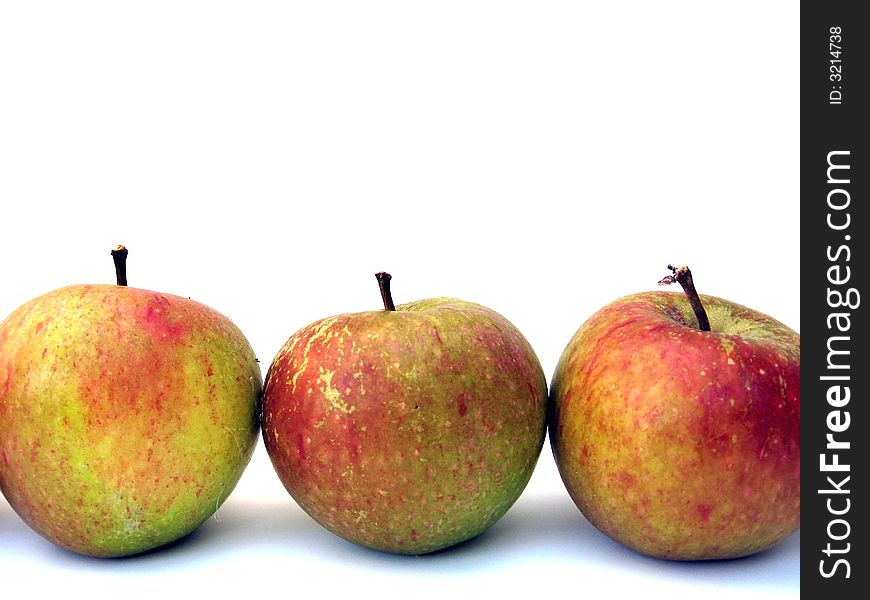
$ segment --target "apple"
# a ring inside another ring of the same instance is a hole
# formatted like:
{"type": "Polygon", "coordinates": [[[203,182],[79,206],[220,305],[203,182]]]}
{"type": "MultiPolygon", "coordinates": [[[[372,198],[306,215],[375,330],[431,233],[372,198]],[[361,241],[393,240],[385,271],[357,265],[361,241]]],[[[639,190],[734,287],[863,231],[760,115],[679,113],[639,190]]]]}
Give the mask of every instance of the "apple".
{"type": "MultiPolygon", "coordinates": [[[[59,546],[86,555],[108,557],[140,553],[173,541],[192,531],[216,511],[235,486],[250,458],[259,432],[258,409],[261,393],[261,374],[252,349],[239,329],[227,317],[191,299],[120,285],[72,285],[39,296],[17,309],[0,324],[0,489],[16,512],[36,531],[59,546]]],[[[119,247],[112,253],[119,265],[118,280],[123,284],[126,249],[119,247]]]]}
{"type": "Polygon", "coordinates": [[[767,315],[720,298],[696,294],[689,269],[682,267],[659,283],[681,282],[687,295],[664,292],[644,292],[621,298],[599,310],[580,327],[562,354],[551,384],[550,442],[562,478],[573,500],[591,523],[613,539],[641,553],[661,558],[687,560],[740,557],[767,549],[799,528],[800,516],[800,338],[797,333],[767,315]]]}
{"type": "Polygon", "coordinates": [[[478,304],[451,298],[435,298],[394,306],[389,290],[389,274],[379,273],[385,310],[345,314],[316,321],[292,335],[277,355],[266,374],[263,405],[263,435],[267,451],[284,486],[302,509],[328,530],[356,544],[392,553],[423,554],[445,548],[476,536],[496,522],[518,498],[528,482],[542,448],[545,431],[547,395],[546,379],[533,349],[519,331],[501,315],[478,304]]]}

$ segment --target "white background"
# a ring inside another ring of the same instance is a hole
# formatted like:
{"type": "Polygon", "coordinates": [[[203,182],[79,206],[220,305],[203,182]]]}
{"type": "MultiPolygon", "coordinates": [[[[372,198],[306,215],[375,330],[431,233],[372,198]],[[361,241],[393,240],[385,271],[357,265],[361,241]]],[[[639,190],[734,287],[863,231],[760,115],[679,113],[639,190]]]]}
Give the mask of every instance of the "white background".
{"type": "MultiPolygon", "coordinates": [[[[114,281],[109,251],[119,241],[130,247],[129,284],[191,297],[225,312],[247,335],[265,368],[291,332],[320,317],[381,307],[374,272],[391,271],[396,302],[448,294],[479,302],[501,312],[527,335],[549,377],[569,337],[593,311],[621,295],[654,288],[669,262],[690,264],[699,290],[752,306],[799,330],[799,4],[785,1],[681,2],[356,1],[268,2],[4,2],[0,2],[0,317],[39,293],[71,283],[114,281]]],[[[287,597],[349,595],[368,597],[520,596],[553,592],[570,597],[797,597],[800,535],[755,558],[685,565],[644,558],[608,540],[585,521],[562,487],[547,444],[528,490],[503,520],[474,542],[426,558],[397,557],[357,548],[322,530],[297,507],[279,484],[261,445],[234,495],[196,534],[169,549],[132,559],[95,561],[56,549],[26,528],[0,497],[0,581],[9,590],[135,597],[172,592],[219,598],[236,591],[287,597]]]]}

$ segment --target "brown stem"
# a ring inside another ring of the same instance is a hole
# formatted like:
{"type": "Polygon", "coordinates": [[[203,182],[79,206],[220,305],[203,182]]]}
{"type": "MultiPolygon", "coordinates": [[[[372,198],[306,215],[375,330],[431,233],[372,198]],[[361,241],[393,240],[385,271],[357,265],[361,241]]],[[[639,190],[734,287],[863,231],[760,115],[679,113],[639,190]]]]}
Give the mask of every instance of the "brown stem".
{"type": "Polygon", "coordinates": [[[384,272],[380,272],[375,275],[377,279],[379,286],[385,310],[390,311],[395,311],[396,309],[395,305],[394,305],[390,290],[390,286],[391,274],[384,272]]]}
{"type": "Polygon", "coordinates": [[[126,267],[126,260],[128,255],[128,251],[124,246],[119,244],[116,248],[111,251],[111,255],[113,259],[115,267],[117,285],[122,286],[127,286],[126,267]]]}
{"type": "Polygon", "coordinates": [[[686,266],[677,268],[669,264],[668,268],[672,271],[672,275],[667,276],[659,281],[659,285],[667,285],[676,282],[680,284],[690,303],[698,322],[700,331],[710,331],[711,329],[707,315],[694,284],[690,269],[686,266]]]}

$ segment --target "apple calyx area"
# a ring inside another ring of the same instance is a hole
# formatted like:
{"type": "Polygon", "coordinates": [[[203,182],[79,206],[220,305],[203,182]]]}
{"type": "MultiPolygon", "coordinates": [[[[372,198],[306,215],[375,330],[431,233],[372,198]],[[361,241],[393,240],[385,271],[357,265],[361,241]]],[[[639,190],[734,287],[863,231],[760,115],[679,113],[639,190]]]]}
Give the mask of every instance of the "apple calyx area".
{"type": "Polygon", "coordinates": [[[388,311],[397,311],[391,295],[390,286],[391,275],[386,272],[379,272],[375,274],[375,276],[378,282],[385,310],[388,311]]]}
{"type": "Polygon", "coordinates": [[[110,252],[114,262],[116,275],[116,282],[118,286],[127,286],[126,267],[126,260],[128,255],[128,251],[125,246],[120,244],[110,252]]]}
{"type": "Polygon", "coordinates": [[[708,317],[694,284],[691,272],[687,266],[683,266],[678,268],[670,264],[666,267],[672,271],[672,275],[669,275],[659,280],[658,285],[669,285],[675,282],[680,284],[688,299],[695,315],[698,321],[700,331],[711,331],[711,328],[708,317]]]}

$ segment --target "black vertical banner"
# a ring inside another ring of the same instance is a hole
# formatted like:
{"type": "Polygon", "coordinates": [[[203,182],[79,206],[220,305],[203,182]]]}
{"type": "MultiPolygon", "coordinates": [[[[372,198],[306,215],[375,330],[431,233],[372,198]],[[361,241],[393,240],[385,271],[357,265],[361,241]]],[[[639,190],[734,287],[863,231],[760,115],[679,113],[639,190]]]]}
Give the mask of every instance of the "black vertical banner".
{"type": "Polygon", "coordinates": [[[866,406],[870,392],[870,334],[867,328],[870,292],[867,287],[867,239],[870,235],[870,220],[866,206],[868,202],[870,97],[866,91],[870,70],[867,49],[870,38],[870,20],[859,18],[858,10],[864,3],[817,0],[801,4],[801,293],[802,299],[801,442],[801,591],[808,597],[851,598],[864,597],[870,587],[869,535],[867,531],[868,495],[860,490],[867,490],[870,432],[866,406]]]}

